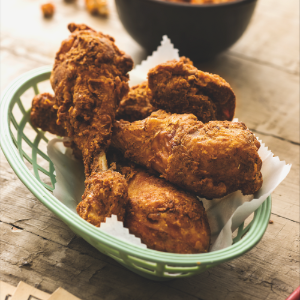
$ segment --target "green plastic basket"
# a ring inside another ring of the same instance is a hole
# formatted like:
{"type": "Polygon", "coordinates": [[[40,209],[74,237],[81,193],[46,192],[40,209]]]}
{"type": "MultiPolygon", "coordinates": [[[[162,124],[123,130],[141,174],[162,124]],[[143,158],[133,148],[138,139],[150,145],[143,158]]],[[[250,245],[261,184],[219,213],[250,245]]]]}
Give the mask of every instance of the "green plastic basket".
{"type": "Polygon", "coordinates": [[[160,281],[189,276],[200,273],[214,266],[241,256],[255,246],[261,239],[267,227],[271,211],[271,196],[255,211],[252,221],[244,229],[244,224],[241,224],[231,246],[222,250],[201,254],[175,254],[146,249],[127,243],[101,231],[81,218],[75,213],[66,208],[59,200],[51,194],[55,183],[54,166],[46,153],[42,149],[42,144],[46,144],[48,140],[45,133],[31,126],[30,121],[30,107],[26,110],[21,96],[31,90],[34,95],[39,93],[38,85],[50,78],[51,66],[46,66],[31,71],[17,78],[4,92],[1,103],[1,147],[9,163],[19,178],[34,195],[49,209],[56,215],[76,233],[101,252],[111,257],[132,271],[147,278],[160,281]],[[34,139],[28,137],[28,128],[35,131],[36,135],[34,139]],[[19,112],[19,121],[16,115],[15,110],[19,112]]]}

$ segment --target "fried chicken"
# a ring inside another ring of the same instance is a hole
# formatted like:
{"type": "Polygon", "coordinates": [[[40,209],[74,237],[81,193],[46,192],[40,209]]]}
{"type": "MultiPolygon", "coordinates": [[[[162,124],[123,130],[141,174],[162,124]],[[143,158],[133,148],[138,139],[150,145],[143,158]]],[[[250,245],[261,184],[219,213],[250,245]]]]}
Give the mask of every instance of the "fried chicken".
{"type": "Polygon", "coordinates": [[[189,64],[189,65],[193,66],[193,61],[192,61],[188,58],[184,56],[180,57],[179,61],[180,61],[185,64],[189,64]]]}
{"type": "Polygon", "coordinates": [[[124,217],[127,200],[127,184],[125,179],[122,175],[111,170],[107,170],[105,152],[110,144],[112,124],[115,118],[116,109],[121,99],[129,90],[127,72],[131,70],[133,65],[133,60],[117,48],[112,37],[97,32],[85,25],[78,25],[71,23],[68,27],[72,34],[68,39],[62,42],[60,50],[56,54],[55,63],[51,74],[50,81],[55,94],[55,103],[54,107],[57,111],[57,124],[62,126],[76,147],[82,154],[86,178],[85,183],[86,187],[82,202],[78,205],[77,211],[81,217],[97,226],[113,213],[122,221],[124,217]]]}
{"type": "Polygon", "coordinates": [[[174,60],[159,65],[149,71],[148,76],[148,85],[152,92],[151,104],[158,109],[162,109],[172,113],[192,113],[201,121],[205,123],[214,120],[225,120],[232,121],[235,109],[235,95],[230,86],[226,81],[217,75],[203,72],[194,67],[192,64],[183,60],[178,61],[174,60]]]}
{"type": "Polygon", "coordinates": [[[150,103],[152,96],[151,90],[148,87],[148,82],[144,82],[140,84],[132,87],[129,92],[121,101],[116,115],[116,119],[123,119],[131,122],[144,119],[149,116],[152,112],[156,110],[150,103]]]}
{"type": "MultiPolygon", "coordinates": [[[[149,116],[153,112],[158,109],[151,105],[152,97],[152,93],[148,86],[148,80],[138,85],[132,87],[129,92],[121,101],[119,107],[117,111],[116,119],[122,119],[131,122],[144,119],[149,116]]],[[[182,56],[179,60],[185,64],[192,65],[194,64],[189,58],[182,56]]]]}
{"type": "MultiPolygon", "coordinates": [[[[102,162],[101,170],[107,172],[98,172],[87,178],[85,183],[86,187],[84,195],[82,197],[83,201],[80,202],[77,207],[77,211],[80,216],[92,224],[99,227],[101,222],[104,222],[106,217],[112,214],[117,215],[120,221],[124,221],[126,202],[127,204],[127,193],[128,187],[123,176],[112,170],[107,170],[106,159],[104,153],[101,153],[104,155],[100,158],[102,162]]],[[[57,112],[53,107],[54,102],[53,95],[46,93],[35,96],[32,102],[31,114],[30,116],[32,125],[45,131],[47,131],[60,136],[66,136],[67,134],[62,126],[56,124],[57,112]]],[[[76,146],[72,140],[70,141],[64,142],[64,146],[73,148],[73,154],[77,159],[82,160],[82,156],[80,151],[76,146]]]]}
{"type": "Polygon", "coordinates": [[[109,217],[113,214],[117,215],[119,221],[124,221],[126,205],[128,201],[128,189],[127,182],[121,174],[112,170],[108,170],[104,172],[96,172],[91,176],[86,179],[85,184],[86,188],[82,200],[77,207],[77,213],[84,219],[95,226],[99,227],[101,222],[105,222],[106,217],[109,217]]]}
{"type": "Polygon", "coordinates": [[[82,153],[85,168],[85,172],[87,176],[97,169],[98,163],[98,156],[101,152],[106,150],[110,143],[112,123],[115,118],[116,109],[120,101],[129,90],[128,83],[128,71],[132,70],[133,62],[131,58],[117,48],[112,37],[97,32],[85,25],[78,25],[71,23],[68,27],[72,34],[69,38],[62,42],[61,48],[56,55],[54,67],[51,76],[50,81],[55,94],[55,103],[54,108],[57,109],[57,124],[61,124],[67,132],[69,137],[72,137],[75,143],[82,153]]]}
{"type": "Polygon", "coordinates": [[[223,121],[214,121],[204,124],[191,114],[172,114],[159,110],[144,120],[131,123],[122,120],[115,122],[112,139],[112,146],[122,151],[126,157],[146,167],[150,170],[159,172],[165,179],[202,197],[209,199],[222,197],[240,189],[244,195],[256,193],[262,185],[262,177],[261,170],[262,162],[257,152],[260,144],[252,133],[243,123],[223,121]]]}
{"type": "Polygon", "coordinates": [[[60,136],[68,136],[64,128],[56,123],[57,117],[57,110],[53,107],[55,103],[54,96],[49,93],[44,93],[35,96],[32,102],[32,106],[30,116],[31,124],[35,127],[40,128],[44,131],[47,131],[53,134],[60,136]]]}
{"type": "MultiPolygon", "coordinates": [[[[147,122],[146,120],[136,123],[130,124],[127,122],[122,121],[120,122],[116,122],[115,126],[119,132],[120,129],[124,130],[125,136],[121,133],[116,133],[116,135],[113,139],[113,144],[117,146],[120,150],[126,151],[128,157],[132,157],[132,159],[138,161],[146,166],[151,169],[154,169],[162,173],[167,172],[172,174],[173,171],[173,175],[167,175],[168,180],[172,181],[183,187],[186,187],[184,182],[190,179],[183,180],[186,176],[182,171],[177,174],[176,173],[176,167],[179,169],[182,163],[180,160],[180,155],[178,151],[181,148],[176,147],[177,151],[176,152],[176,156],[172,155],[169,160],[169,156],[168,154],[171,150],[172,146],[168,145],[168,139],[165,141],[161,138],[165,136],[166,132],[170,131],[170,128],[168,130],[168,126],[173,128],[175,120],[170,125],[163,123],[166,121],[159,121],[161,122],[160,126],[166,128],[165,133],[163,128],[154,140],[155,142],[153,146],[148,144],[154,142],[147,140],[152,133],[147,134],[147,139],[143,142],[143,135],[141,135],[137,145],[132,151],[135,155],[131,154],[131,151],[128,151],[125,149],[130,148],[130,143],[136,144],[135,138],[137,140],[140,130],[144,134],[148,133],[143,129],[144,127],[148,128],[150,123],[157,122],[156,117],[152,117],[152,121],[149,123],[150,117],[147,122]],[[172,162],[171,161],[172,157],[172,161],[178,161],[178,165],[174,166],[175,170],[171,171],[173,169],[169,167],[167,171],[164,170],[168,164],[167,160],[168,161],[172,162]],[[149,157],[149,161],[148,162],[145,160],[148,154],[151,153],[149,157]],[[118,135],[120,134],[122,137],[122,139],[118,141],[118,135]],[[132,136],[131,132],[132,130],[134,131],[138,128],[137,132],[134,132],[132,136]],[[136,156],[143,156],[137,160],[136,156]],[[162,161],[162,167],[160,167],[160,160],[162,161]],[[166,143],[166,149],[164,149],[164,143],[166,143]],[[179,158],[174,159],[178,154],[179,158]],[[155,153],[156,150],[160,152],[155,154],[155,153]],[[145,159],[142,159],[144,154],[145,159]],[[159,149],[160,146],[163,149],[159,149]],[[130,140],[133,138],[135,140],[130,140]],[[151,147],[154,149],[149,149],[151,147]],[[154,163],[154,166],[151,165],[154,163]],[[164,154],[166,157],[164,158],[164,154]],[[130,135],[127,134],[130,133],[130,135]],[[142,160],[142,162],[139,161],[142,160]]],[[[256,151],[259,147],[259,142],[255,139],[250,131],[246,130],[246,127],[240,123],[233,123],[225,122],[227,129],[222,127],[224,129],[233,131],[232,133],[228,132],[227,137],[225,136],[226,140],[230,145],[230,134],[232,134],[232,144],[236,144],[235,147],[240,149],[241,152],[245,148],[245,149],[250,148],[251,157],[257,157],[256,151]],[[243,146],[243,143],[240,147],[234,142],[239,142],[235,137],[235,132],[239,132],[243,135],[238,139],[240,139],[244,136],[243,142],[245,145],[245,139],[250,135],[250,141],[248,147],[243,146]],[[239,130],[238,130],[234,127],[238,126],[239,130]],[[232,126],[234,130],[231,129],[232,126]],[[255,148],[252,147],[255,145],[255,148]]],[[[257,176],[253,174],[254,181],[253,179],[253,184],[248,183],[251,187],[247,190],[246,183],[245,181],[243,191],[245,194],[249,194],[253,193],[261,187],[262,181],[260,172],[261,166],[261,162],[258,158],[257,166],[253,165],[253,167],[257,168],[257,176]]],[[[241,178],[249,177],[248,172],[246,171],[248,163],[246,159],[239,168],[242,166],[244,166],[245,171],[241,173],[243,176],[235,175],[237,178],[242,177],[238,180],[243,181],[241,178]]],[[[189,121],[193,124],[197,123],[199,127],[204,126],[201,122],[196,122],[195,118],[191,114],[188,118],[187,126],[189,121]]],[[[224,194],[227,194],[234,190],[241,188],[242,184],[241,182],[234,184],[230,185],[236,185],[236,187],[226,188],[228,191],[224,194]]],[[[213,160],[209,158],[211,168],[214,168],[213,163],[217,164],[217,163],[221,162],[221,170],[224,163],[221,158],[221,160],[213,160]]],[[[216,151],[218,153],[220,146],[217,145],[215,151],[211,151],[212,157],[216,157],[216,151]]],[[[221,142],[223,132],[218,138],[217,136],[215,143],[221,143],[221,142]]],[[[158,114],[166,117],[170,118],[170,115],[164,113],[163,114],[161,110],[158,114]]],[[[189,190],[193,191],[193,186],[194,185],[197,185],[197,181],[193,180],[196,182],[194,184],[188,184],[188,186],[192,185],[192,186],[189,190]]],[[[217,192],[218,194],[210,197],[221,197],[223,193],[217,192]]],[[[187,178],[193,178],[194,176],[191,177],[190,171],[188,169],[187,178]]],[[[198,193],[202,193],[200,186],[195,190],[198,193]]],[[[186,120],[186,116],[182,116],[183,127],[184,125],[184,117],[186,120]]],[[[243,155],[239,154],[240,156],[237,160],[242,160],[243,155]]],[[[213,124],[217,126],[218,122],[212,122],[208,124],[213,124]]],[[[204,186],[206,180],[204,176],[202,181],[204,186]]],[[[197,162],[190,162],[190,164],[197,165],[197,162]]],[[[189,155],[187,161],[183,164],[188,164],[189,155]]],[[[218,187],[221,188],[222,186],[222,181],[218,187]]],[[[36,115],[37,113],[42,110],[36,110],[36,115]]],[[[176,117],[180,119],[180,114],[176,117]]],[[[204,125],[208,128],[212,126],[204,125]]],[[[217,179],[219,175],[214,175],[217,179]]],[[[216,179],[213,179],[214,182],[217,182],[216,179]]],[[[226,172],[226,170],[223,170],[222,173],[226,172]]],[[[186,155],[180,154],[184,157],[186,155]]],[[[220,124],[224,124],[221,121],[220,124]]],[[[174,142],[173,145],[177,145],[174,142]]],[[[247,153],[243,154],[247,156],[247,153]]],[[[227,174],[230,174],[229,170],[227,174]]],[[[51,121],[48,123],[51,124],[51,121]]],[[[251,182],[251,179],[248,180],[251,182]]],[[[207,137],[204,139],[208,139],[207,137]]],[[[155,135],[155,133],[152,134],[155,135]]],[[[183,140],[186,141],[186,139],[183,140]]],[[[233,151],[235,150],[231,149],[233,151]]],[[[225,184],[228,185],[228,183],[225,184]]]]}
{"type": "Polygon", "coordinates": [[[121,167],[120,172],[125,175],[128,183],[128,194],[129,200],[126,209],[125,225],[131,233],[140,238],[143,243],[150,249],[174,253],[201,253],[209,251],[210,241],[210,229],[206,213],[202,203],[195,196],[176,187],[161,178],[151,175],[140,168],[132,166],[121,167]]]}

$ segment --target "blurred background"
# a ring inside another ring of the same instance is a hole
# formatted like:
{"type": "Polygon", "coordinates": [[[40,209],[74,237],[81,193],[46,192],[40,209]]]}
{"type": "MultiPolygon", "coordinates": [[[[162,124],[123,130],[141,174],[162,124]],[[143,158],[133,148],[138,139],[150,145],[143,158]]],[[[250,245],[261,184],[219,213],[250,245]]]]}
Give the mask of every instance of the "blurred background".
{"type": "MultiPolygon", "coordinates": [[[[10,228],[12,223],[23,227],[25,238],[11,239],[1,244],[4,250],[0,253],[1,269],[0,279],[16,285],[19,279],[52,293],[60,285],[80,297],[89,295],[89,299],[220,299],[224,300],[239,299],[284,299],[299,285],[299,0],[258,0],[250,22],[241,38],[228,49],[208,61],[196,62],[195,66],[202,70],[220,75],[230,84],[237,96],[236,116],[267,144],[274,154],[294,165],[287,178],[273,193],[272,219],[274,224],[270,225],[261,243],[251,251],[242,257],[191,278],[172,281],[165,284],[153,282],[140,277],[125,269],[111,259],[98,252],[91,246],[75,236],[66,226],[36,200],[13,173],[5,159],[1,153],[1,185],[10,187],[2,191],[2,212],[0,223],[10,228]],[[19,261],[28,254],[32,253],[38,263],[31,267],[19,267],[19,261]],[[39,213],[33,216],[33,209],[39,213]],[[14,205],[18,199],[18,208],[14,205]]],[[[51,18],[44,18],[41,7],[48,0],[0,0],[1,9],[0,72],[1,93],[18,76],[37,67],[53,64],[55,55],[62,40],[68,37],[67,25],[71,22],[84,23],[96,30],[114,37],[119,48],[129,54],[137,65],[148,56],[147,51],[134,40],[123,26],[118,14],[114,0],[107,0],[108,16],[91,15],[88,11],[84,0],[79,0],[69,3],[63,0],[51,0],[56,10],[51,18]]],[[[177,22],[184,25],[184,17],[177,22]]],[[[182,56],[180,47],[174,43],[182,56]]],[[[168,22],[168,13],[164,20],[168,22]]],[[[132,4],[134,0],[127,0],[132,4]]]]}

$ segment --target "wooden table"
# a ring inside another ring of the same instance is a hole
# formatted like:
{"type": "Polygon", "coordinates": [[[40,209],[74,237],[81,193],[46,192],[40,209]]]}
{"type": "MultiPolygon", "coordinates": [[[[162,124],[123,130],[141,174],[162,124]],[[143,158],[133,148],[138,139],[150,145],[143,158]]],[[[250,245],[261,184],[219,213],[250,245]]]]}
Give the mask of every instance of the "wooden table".
{"type": "MultiPolygon", "coordinates": [[[[259,0],[252,22],[243,37],[229,50],[211,62],[197,66],[203,70],[219,74],[230,83],[237,95],[237,107],[236,116],[261,138],[280,159],[292,164],[291,172],[281,185],[273,193],[272,221],[261,242],[253,249],[242,257],[219,266],[193,277],[160,283],[147,280],[129,271],[79,238],[35,198],[19,180],[1,153],[1,225],[0,279],[15,285],[21,280],[51,294],[59,285],[82,299],[191,299],[227,299],[285,299],[299,284],[299,0],[259,0]]],[[[52,20],[42,19],[40,5],[45,1],[31,0],[1,0],[1,92],[15,78],[25,72],[37,67],[53,63],[54,56],[62,40],[68,36],[66,27],[69,22],[85,23],[96,29],[114,36],[119,47],[132,56],[135,62],[139,63],[145,56],[143,49],[127,34],[119,21],[112,0],[110,4],[111,15],[107,20],[91,16],[85,11],[83,3],[73,4],[66,4],[61,0],[52,1],[56,4],[56,14],[52,20]]]]}

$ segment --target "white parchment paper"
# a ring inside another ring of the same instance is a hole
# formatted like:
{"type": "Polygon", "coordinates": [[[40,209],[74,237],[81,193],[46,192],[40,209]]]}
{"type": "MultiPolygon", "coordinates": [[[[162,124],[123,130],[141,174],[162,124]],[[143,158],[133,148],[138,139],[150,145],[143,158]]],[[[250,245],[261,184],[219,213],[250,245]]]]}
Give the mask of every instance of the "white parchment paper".
{"type": "MultiPolygon", "coordinates": [[[[211,200],[201,199],[207,212],[209,222],[212,234],[212,242],[211,251],[219,250],[227,247],[232,244],[232,234],[239,225],[259,207],[274,190],[284,179],[290,171],[291,165],[287,164],[283,161],[280,161],[278,157],[274,157],[273,153],[261,142],[261,147],[258,152],[263,162],[262,167],[263,184],[261,189],[253,195],[244,197],[240,191],[235,192],[223,198],[211,200]]],[[[53,139],[48,144],[48,154],[55,167],[57,184],[55,184],[54,195],[71,210],[75,213],[77,204],[81,201],[81,197],[84,191],[84,169],[82,163],[73,158],[70,149],[66,149],[63,144],[61,139],[53,139]]],[[[130,73],[130,86],[135,85],[147,80],[147,76],[148,70],[163,62],[173,59],[179,59],[179,51],[175,49],[167,36],[164,36],[161,44],[155,52],[133,70],[130,73]]],[[[122,222],[117,221],[116,215],[106,219],[106,223],[102,223],[99,229],[127,242],[146,248],[146,245],[142,244],[140,239],[130,234],[128,229],[124,228],[122,222]]]]}
{"type": "MultiPolygon", "coordinates": [[[[54,138],[47,144],[47,152],[49,157],[54,164],[56,176],[56,181],[55,188],[53,192],[54,196],[62,202],[68,209],[77,214],[76,209],[78,203],[82,200],[81,196],[83,195],[85,188],[84,180],[85,181],[84,167],[82,162],[74,158],[71,149],[64,146],[63,141],[69,138],[60,139],[58,138],[54,138]]],[[[140,239],[129,233],[129,230],[123,226],[123,222],[118,221],[117,216],[113,215],[109,218],[106,218],[106,222],[101,224],[100,230],[129,243],[137,245],[144,248],[147,248],[145,244],[142,244],[140,239]]]]}
{"type": "Polygon", "coordinates": [[[149,70],[157,65],[173,59],[179,60],[179,50],[175,49],[169,38],[165,34],[162,39],[161,44],[157,49],[157,50],[152,53],[152,55],[147,57],[146,60],[142,61],[141,64],[136,66],[133,70],[129,72],[130,79],[129,83],[130,87],[141,83],[147,80],[147,75],[149,70]]]}

